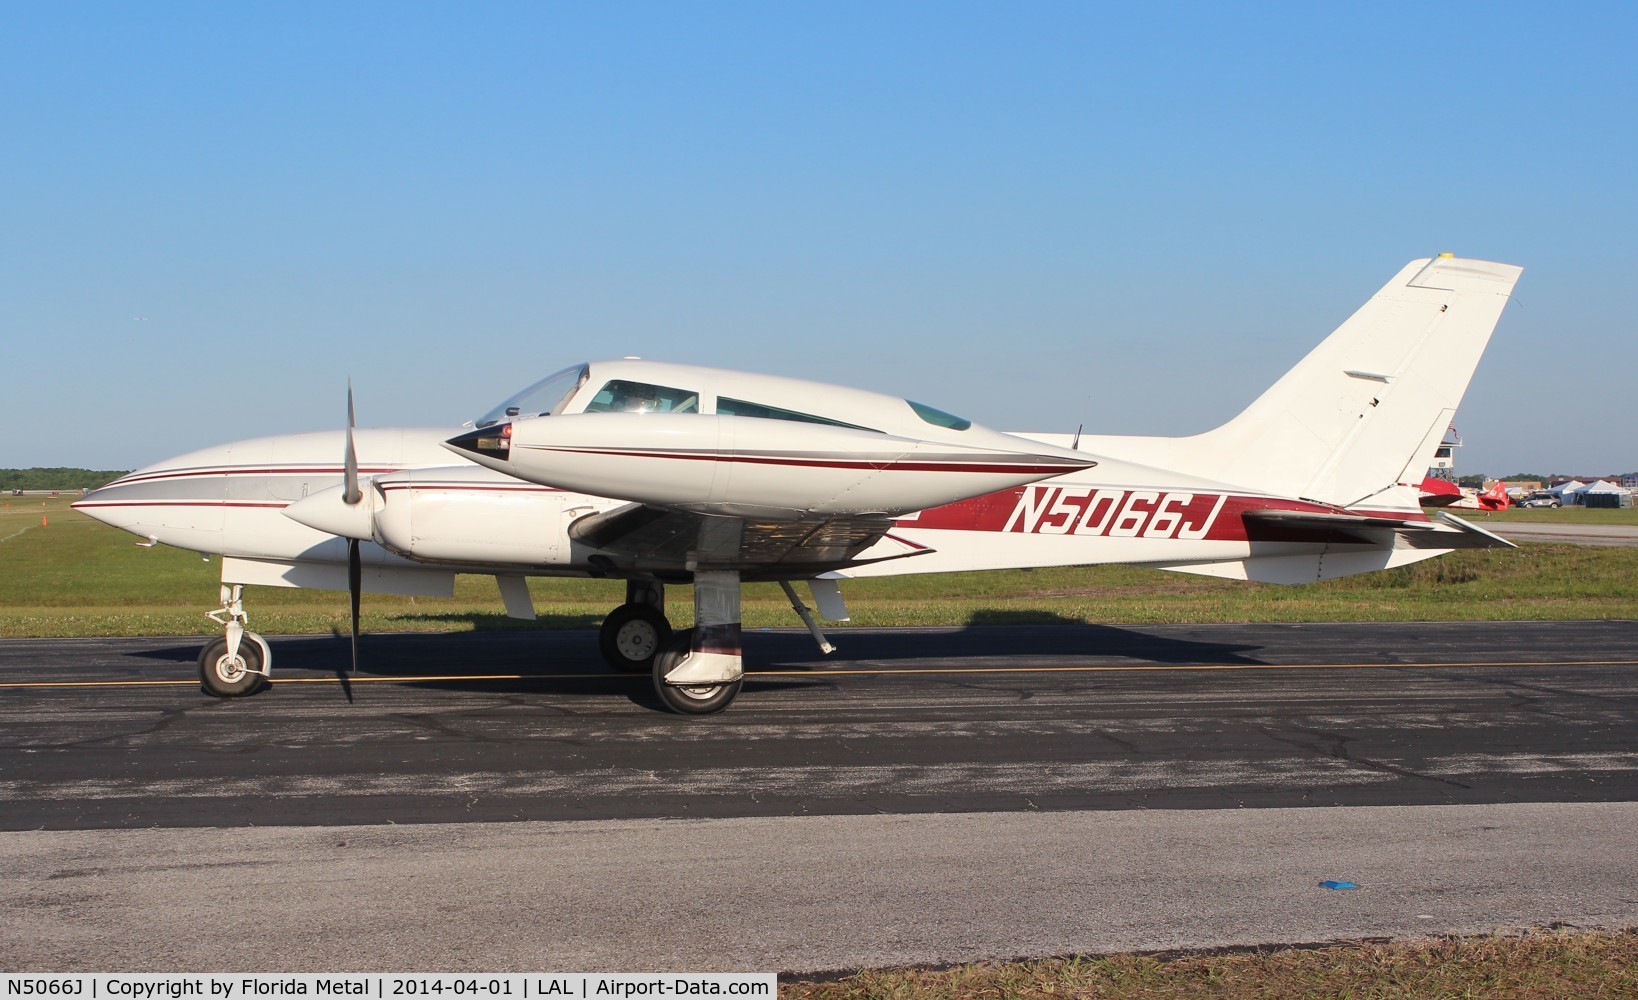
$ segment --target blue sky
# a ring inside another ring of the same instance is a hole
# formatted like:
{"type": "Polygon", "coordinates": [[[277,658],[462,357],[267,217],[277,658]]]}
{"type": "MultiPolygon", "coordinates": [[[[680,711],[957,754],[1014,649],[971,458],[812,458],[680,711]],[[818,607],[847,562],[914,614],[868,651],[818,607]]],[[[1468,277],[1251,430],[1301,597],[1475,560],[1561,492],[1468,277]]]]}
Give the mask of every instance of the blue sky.
{"type": "Polygon", "coordinates": [[[399,4],[17,4],[0,13],[0,464],[127,468],[235,438],[339,426],[350,374],[363,424],[459,424],[532,379],[577,360],[631,354],[812,377],[907,395],[1006,429],[1168,434],[1197,432],[1232,416],[1411,259],[1446,250],[1525,265],[1526,273],[1459,414],[1461,472],[1638,470],[1632,425],[1638,303],[1638,5],[1035,4],[399,4]]]}

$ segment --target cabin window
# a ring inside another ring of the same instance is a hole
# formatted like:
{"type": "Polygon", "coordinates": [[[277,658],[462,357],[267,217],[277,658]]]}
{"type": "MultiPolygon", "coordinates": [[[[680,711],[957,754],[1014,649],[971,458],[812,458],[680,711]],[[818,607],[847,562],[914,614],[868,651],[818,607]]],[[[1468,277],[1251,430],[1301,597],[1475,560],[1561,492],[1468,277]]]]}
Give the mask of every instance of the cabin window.
{"type": "Polygon", "coordinates": [[[743,416],[813,423],[876,432],[874,429],[833,419],[752,402],[718,396],[716,411],[719,415],[743,416]]]}
{"type": "Polygon", "coordinates": [[[584,412],[634,412],[697,413],[699,408],[697,391],[623,380],[612,380],[604,385],[586,406],[584,412]]]}
{"type": "Polygon", "coordinates": [[[906,402],[921,420],[932,425],[958,431],[968,430],[972,425],[971,421],[917,402],[906,400],[906,402]]]}

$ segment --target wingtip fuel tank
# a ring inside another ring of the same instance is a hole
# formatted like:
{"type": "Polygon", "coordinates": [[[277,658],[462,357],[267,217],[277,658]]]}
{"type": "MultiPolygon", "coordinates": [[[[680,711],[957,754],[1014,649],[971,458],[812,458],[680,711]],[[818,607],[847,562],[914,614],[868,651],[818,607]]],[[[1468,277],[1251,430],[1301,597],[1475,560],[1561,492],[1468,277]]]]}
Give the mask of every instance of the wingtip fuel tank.
{"type": "Polygon", "coordinates": [[[897,436],[858,428],[747,417],[686,413],[609,413],[537,417],[468,432],[447,441],[446,446],[464,457],[529,482],[699,513],[789,519],[867,514],[897,515],[1088,468],[1096,464],[1091,457],[998,434],[977,436],[981,443],[970,445],[897,436]]]}

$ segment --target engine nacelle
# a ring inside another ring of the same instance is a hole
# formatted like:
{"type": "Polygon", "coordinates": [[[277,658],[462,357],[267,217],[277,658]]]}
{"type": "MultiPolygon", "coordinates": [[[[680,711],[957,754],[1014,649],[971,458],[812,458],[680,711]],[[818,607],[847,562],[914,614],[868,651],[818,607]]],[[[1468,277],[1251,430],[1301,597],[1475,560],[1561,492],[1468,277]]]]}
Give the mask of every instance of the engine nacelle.
{"type": "Polygon", "coordinates": [[[568,561],[570,549],[564,518],[563,492],[517,481],[499,482],[484,470],[437,469],[408,471],[380,477],[373,483],[381,498],[374,520],[374,540],[389,550],[420,562],[530,566],[562,565],[568,561]]]}
{"type": "MultiPolygon", "coordinates": [[[[482,468],[461,466],[400,471],[364,480],[360,503],[347,505],[340,485],[311,495],[285,508],[285,515],[307,526],[340,536],[373,541],[392,552],[418,562],[524,568],[567,565],[570,555],[564,492],[524,482],[482,468]]],[[[572,513],[586,513],[583,504],[572,513]]]]}

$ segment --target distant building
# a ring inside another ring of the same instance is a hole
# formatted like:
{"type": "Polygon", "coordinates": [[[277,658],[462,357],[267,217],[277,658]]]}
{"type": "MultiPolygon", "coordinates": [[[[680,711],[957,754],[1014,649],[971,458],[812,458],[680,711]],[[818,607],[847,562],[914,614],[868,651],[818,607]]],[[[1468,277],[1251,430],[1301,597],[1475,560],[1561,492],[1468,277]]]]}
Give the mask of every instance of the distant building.
{"type": "Polygon", "coordinates": [[[1454,449],[1463,446],[1462,438],[1452,423],[1447,429],[1437,449],[1432,463],[1427,472],[1427,478],[1455,483],[1456,479],[1454,456],[1454,449]]]}

